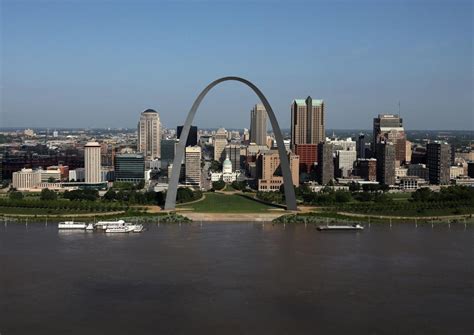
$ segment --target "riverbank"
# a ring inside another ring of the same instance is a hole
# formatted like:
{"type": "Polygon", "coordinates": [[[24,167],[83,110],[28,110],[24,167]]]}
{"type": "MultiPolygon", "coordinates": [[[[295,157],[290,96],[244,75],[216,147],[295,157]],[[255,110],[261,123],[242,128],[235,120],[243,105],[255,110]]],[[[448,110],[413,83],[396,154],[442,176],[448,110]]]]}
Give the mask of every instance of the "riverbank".
{"type": "Polygon", "coordinates": [[[357,213],[339,212],[320,211],[318,212],[307,212],[291,213],[283,215],[273,220],[273,222],[278,223],[332,223],[349,222],[380,223],[421,223],[451,223],[460,222],[468,224],[474,224],[474,219],[472,214],[453,215],[441,216],[401,216],[373,215],[361,214],[357,213]]]}
{"type": "Polygon", "coordinates": [[[69,215],[10,215],[0,214],[0,222],[17,222],[21,223],[39,221],[49,222],[72,221],[91,221],[95,222],[103,220],[117,220],[121,219],[126,221],[130,221],[144,223],[170,223],[193,222],[190,218],[181,215],[175,212],[164,212],[158,213],[142,213],[134,215],[133,213],[127,212],[96,213],[89,213],[89,215],[77,215],[73,214],[69,215]]]}
{"type": "Polygon", "coordinates": [[[202,221],[211,222],[260,222],[271,221],[279,217],[284,213],[280,212],[258,213],[207,213],[185,212],[179,213],[187,217],[196,222],[202,221]]]}

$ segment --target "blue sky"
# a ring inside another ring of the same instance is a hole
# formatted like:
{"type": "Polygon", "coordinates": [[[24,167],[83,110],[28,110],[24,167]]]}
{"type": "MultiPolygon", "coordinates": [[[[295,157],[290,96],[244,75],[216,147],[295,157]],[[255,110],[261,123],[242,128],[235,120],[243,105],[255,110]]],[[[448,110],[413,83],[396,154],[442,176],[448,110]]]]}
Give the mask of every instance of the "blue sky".
{"type": "MultiPolygon", "coordinates": [[[[2,86],[0,126],[61,127],[134,127],[142,110],[152,108],[158,111],[166,128],[182,123],[196,96],[211,81],[221,76],[234,75],[250,79],[264,92],[276,113],[282,128],[289,128],[291,99],[310,96],[325,99],[327,128],[371,128],[371,120],[377,113],[397,113],[399,99],[406,129],[474,129],[473,75],[473,2],[469,0],[423,1],[412,0],[346,1],[109,1],[20,1],[2,0],[1,5],[1,46],[2,86]]],[[[258,100],[249,89],[237,83],[224,83],[214,89],[206,98],[198,112],[196,123],[199,127],[217,127],[240,128],[249,126],[249,110],[258,100]]]]}

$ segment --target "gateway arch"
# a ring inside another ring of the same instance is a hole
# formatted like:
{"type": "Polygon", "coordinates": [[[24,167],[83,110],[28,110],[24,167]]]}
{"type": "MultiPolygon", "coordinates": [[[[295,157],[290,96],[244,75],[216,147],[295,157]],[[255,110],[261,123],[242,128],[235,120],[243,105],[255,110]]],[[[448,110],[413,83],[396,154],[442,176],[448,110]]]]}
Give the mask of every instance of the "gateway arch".
{"type": "Polygon", "coordinates": [[[173,162],[171,177],[169,183],[166,197],[165,210],[175,210],[177,191],[180,171],[185,152],[185,146],[193,119],[200,104],[208,92],[215,86],[224,81],[236,81],[244,84],[251,88],[260,99],[266,110],[267,114],[270,119],[277,143],[278,150],[283,178],[285,195],[287,210],[297,210],[296,200],[288,158],[284,144],[281,131],[274,113],[268,101],[261,91],[252,83],[244,78],[230,76],[218,79],[209,84],[199,95],[193,104],[188,114],[180,136],[173,162]]]}

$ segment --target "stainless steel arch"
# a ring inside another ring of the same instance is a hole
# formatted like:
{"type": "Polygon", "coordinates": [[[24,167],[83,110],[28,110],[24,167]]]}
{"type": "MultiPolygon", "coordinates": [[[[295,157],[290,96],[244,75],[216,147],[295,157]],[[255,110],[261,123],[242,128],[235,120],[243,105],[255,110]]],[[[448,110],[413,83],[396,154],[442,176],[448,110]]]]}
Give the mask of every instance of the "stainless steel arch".
{"type": "Polygon", "coordinates": [[[245,84],[253,90],[257,94],[265,108],[270,119],[274,134],[276,138],[284,184],[284,188],[287,210],[297,210],[296,200],[289,163],[280,128],[271,106],[261,91],[252,83],[244,78],[230,76],[218,79],[209,84],[199,95],[194,102],[190,111],[188,114],[180,136],[179,141],[173,163],[171,178],[169,182],[165,206],[165,210],[175,210],[177,190],[181,165],[184,157],[185,150],[185,146],[193,119],[200,104],[206,95],[213,87],[222,82],[227,81],[237,81],[245,84]]]}

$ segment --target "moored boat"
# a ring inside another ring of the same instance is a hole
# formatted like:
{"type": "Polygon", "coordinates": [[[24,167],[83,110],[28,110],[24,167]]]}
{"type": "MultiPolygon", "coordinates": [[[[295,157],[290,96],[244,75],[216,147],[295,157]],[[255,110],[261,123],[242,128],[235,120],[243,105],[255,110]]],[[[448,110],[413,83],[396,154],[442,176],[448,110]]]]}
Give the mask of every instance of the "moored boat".
{"type": "Polygon", "coordinates": [[[118,227],[125,225],[126,225],[125,221],[123,220],[118,220],[114,221],[98,221],[96,225],[97,228],[100,229],[106,230],[107,228],[118,227]]]}
{"type": "Polygon", "coordinates": [[[105,232],[108,233],[129,233],[133,231],[133,227],[129,225],[124,225],[122,226],[112,226],[105,229],[105,232]]]}
{"type": "Polygon", "coordinates": [[[83,222],[65,221],[63,222],[59,222],[58,225],[58,229],[86,229],[87,224],[83,222]]]}

